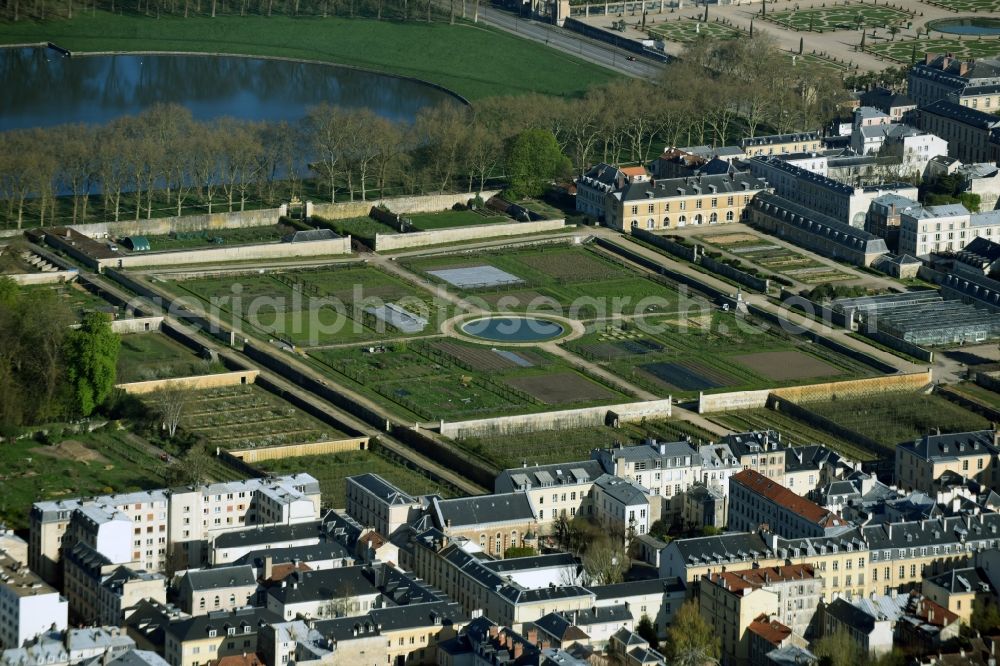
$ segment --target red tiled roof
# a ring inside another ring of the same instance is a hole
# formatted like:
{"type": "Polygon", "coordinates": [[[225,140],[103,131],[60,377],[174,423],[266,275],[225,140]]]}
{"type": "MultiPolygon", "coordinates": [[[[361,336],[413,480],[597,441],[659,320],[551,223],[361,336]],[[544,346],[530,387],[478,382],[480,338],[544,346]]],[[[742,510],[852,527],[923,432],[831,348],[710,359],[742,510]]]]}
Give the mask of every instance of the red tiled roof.
{"type": "Polygon", "coordinates": [[[706,579],[732,593],[741,594],[744,590],[761,588],[769,584],[793,580],[810,580],[814,578],[814,568],[807,564],[795,564],[776,567],[757,568],[709,574],[704,575],[706,579]]]}
{"type": "Polygon", "coordinates": [[[307,564],[301,562],[297,563],[287,563],[274,565],[271,570],[271,575],[269,580],[275,582],[279,582],[295,571],[311,571],[311,567],[307,564]]]}
{"type": "Polygon", "coordinates": [[[947,627],[960,619],[958,615],[928,598],[913,592],[910,602],[914,614],[929,624],[941,627],[947,627]]]}
{"type": "Polygon", "coordinates": [[[792,630],[788,627],[776,620],[771,619],[765,614],[758,617],[748,625],[748,629],[776,647],[780,647],[783,642],[792,634],[792,630]]]}
{"type": "Polygon", "coordinates": [[[255,653],[249,653],[249,654],[225,656],[213,661],[209,662],[212,666],[265,666],[255,653]]]}
{"type": "Polygon", "coordinates": [[[747,469],[731,477],[731,481],[736,482],[756,493],[808,520],[824,527],[846,525],[845,521],[836,514],[823,508],[811,501],[800,496],[778,483],[753,470],[747,469]]]}
{"type": "Polygon", "coordinates": [[[387,541],[382,535],[374,531],[370,531],[359,539],[360,543],[368,545],[369,544],[372,549],[376,550],[387,543],[387,541]]]}
{"type": "Polygon", "coordinates": [[[620,168],[620,171],[627,176],[639,176],[648,174],[644,166],[635,166],[633,167],[624,167],[620,168]]]}

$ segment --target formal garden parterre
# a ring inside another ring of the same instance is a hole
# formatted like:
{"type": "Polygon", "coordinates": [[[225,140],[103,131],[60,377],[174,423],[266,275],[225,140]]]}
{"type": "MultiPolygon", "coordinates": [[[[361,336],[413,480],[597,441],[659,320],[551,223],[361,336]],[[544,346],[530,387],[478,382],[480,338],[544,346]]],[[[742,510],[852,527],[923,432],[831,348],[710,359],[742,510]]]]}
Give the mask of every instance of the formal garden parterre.
{"type": "Polygon", "coordinates": [[[798,4],[792,9],[765,13],[763,18],[798,32],[826,32],[840,30],[859,30],[863,28],[888,28],[892,26],[903,26],[913,19],[914,13],[892,7],[858,3],[838,5],[831,2],[829,6],[812,6],[808,8],[800,8],[798,4]]]}
{"type": "Polygon", "coordinates": [[[964,37],[946,36],[940,33],[915,39],[895,40],[887,40],[876,42],[868,41],[865,46],[865,51],[908,65],[923,59],[926,53],[952,53],[956,59],[967,60],[1000,56],[1000,36],[964,37]]]}

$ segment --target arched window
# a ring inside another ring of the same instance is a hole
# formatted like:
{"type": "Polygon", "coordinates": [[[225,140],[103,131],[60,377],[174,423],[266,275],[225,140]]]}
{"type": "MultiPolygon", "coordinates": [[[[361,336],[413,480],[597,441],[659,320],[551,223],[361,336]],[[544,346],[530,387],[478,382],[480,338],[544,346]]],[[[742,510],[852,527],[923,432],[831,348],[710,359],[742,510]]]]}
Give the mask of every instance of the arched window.
{"type": "Polygon", "coordinates": [[[647,229],[651,230],[655,228],[655,222],[653,218],[649,218],[647,221],[647,229]]]}
{"type": "Polygon", "coordinates": [[[480,535],[480,542],[479,544],[481,548],[485,548],[486,542],[486,538],[487,538],[485,533],[484,533],[480,535]]]}
{"type": "Polygon", "coordinates": [[[517,530],[512,530],[511,533],[511,538],[510,545],[512,548],[517,547],[517,540],[518,534],[517,530]]]}
{"type": "Polygon", "coordinates": [[[637,228],[638,226],[638,221],[634,219],[633,219],[631,223],[631,227],[633,228],[637,228]]]}
{"type": "Polygon", "coordinates": [[[716,224],[718,221],[718,217],[717,213],[713,212],[710,214],[709,223],[712,224],[716,224]]]}
{"type": "Polygon", "coordinates": [[[670,225],[670,220],[669,216],[665,216],[663,219],[663,224],[664,228],[668,228],[670,225]]]}
{"type": "Polygon", "coordinates": [[[700,213],[695,215],[693,219],[693,223],[696,225],[701,225],[703,222],[702,216],[700,213]]]}
{"type": "Polygon", "coordinates": [[[686,215],[680,215],[678,219],[678,227],[682,227],[686,225],[686,215]]]}
{"type": "Polygon", "coordinates": [[[726,212],[726,221],[731,223],[734,219],[734,214],[732,210],[726,212]]]}
{"type": "Polygon", "coordinates": [[[218,595],[214,597],[214,607],[219,609],[220,605],[220,598],[218,595]]]}

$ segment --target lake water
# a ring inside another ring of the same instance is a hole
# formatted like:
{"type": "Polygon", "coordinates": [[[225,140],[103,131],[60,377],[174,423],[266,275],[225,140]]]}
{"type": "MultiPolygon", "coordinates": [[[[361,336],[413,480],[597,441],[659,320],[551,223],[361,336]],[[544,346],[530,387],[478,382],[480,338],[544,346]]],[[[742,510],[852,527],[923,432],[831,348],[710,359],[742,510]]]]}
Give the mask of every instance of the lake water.
{"type": "Polygon", "coordinates": [[[931,22],[927,25],[931,30],[944,33],[963,35],[1000,35],[1000,19],[979,17],[964,17],[966,18],[946,19],[931,22]]]}
{"type": "Polygon", "coordinates": [[[240,57],[149,55],[83,56],[64,57],[52,50],[41,48],[0,49],[0,81],[4,82],[0,99],[0,130],[81,122],[99,124],[124,115],[132,115],[158,103],[177,103],[189,108],[196,119],[204,120],[227,116],[248,120],[293,121],[304,116],[308,107],[325,101],[348,108],[369,108],[381,116],[396,120],[412,120],[420,109],[447,101],[458,103],[457,98],[437,88],[414,81],[337,66],[240,57]]]}

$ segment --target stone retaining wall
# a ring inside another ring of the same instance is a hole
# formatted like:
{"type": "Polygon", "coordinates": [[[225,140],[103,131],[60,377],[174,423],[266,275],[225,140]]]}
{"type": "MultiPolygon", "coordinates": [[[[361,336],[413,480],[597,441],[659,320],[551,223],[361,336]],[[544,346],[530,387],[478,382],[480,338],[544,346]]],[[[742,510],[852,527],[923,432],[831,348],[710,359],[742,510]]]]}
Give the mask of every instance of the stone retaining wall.
{"type": "Polygon", "coordinates": [[[352,438],[301,444],[234,450],[229,450],[229,454],[249,464],[254,464],[261,461],[296,457],[320,455],[352,451],[367,450],[369,445],[369,437],[352,438]]]}
{"type": "MultiPolygon", "coordinates": [[[[451,209],[457,203],[465,204],[471,199],[475,198],[476,193],[457,193],[455,194],[423,195],[404,197],[381,198],[372,200],[334,203],[312,203],[310,207],[311,214],[330,219],[342,219],[368,216],[370,209],[375,206],[384,206],[393,212],[401,214],[410,213],[437,212],[451,209]]],[[[490,190],[479,194],[484,201],[498,194],[500,190],[490,190]]]]}
{"type": "Polygon", "coordinates": [[[127,334],[151,332],[160,330],[164,321],[164,317],[160,316],[152,317],[140,317],[125,319],[116,319],[111,322],[111,329],[114,333],[121,334],[127,334]]]}
{"type": "Polygon", "coordinates": [[[619,423],[636,421],[646,418],[668,418],[672,414],[672,400],[668,399],[575,409],[447,423],[442,421],[437,428],[440,434],[454,439],[468,437],[505,435],[568,428],[590,427],[604,425],[614,421],[619,423]]]}
{"type": "Polygon", "coordinates": [[[843,397],[858,397],[891,391],[895,392],[918,391],[932,383],[932,370],[928,371],[837,382],[832,382],[792,387],[699,395],[698,413],[707,413],[766,407],[769,396],[773,395],[797,403],[807,403],[813,401],[829,400],[835,395],[843,397]]]}
{"type": "Polygon", "coordinates": [[[143,395],[170,388],[178,388],[194,390],[200,390],[255,383],[258,374],[258,370],[243,370],[241,371],[155,380],[119,384],[115,386],[131,395],[143,395]]]}
{"type": "Polygon", "coordinates": [[[388,251],[421,247],[432,245],[474,240],[485,240],[509,236],[530,234],[556,230],[565,227],[565,219],[530,222],[514,222],[507,224],[487,224],[419,232],[413,232],[401,234],[376,234],[374,251],[388,251]]]}
{"type": "Polygon", "coordinates": [[[15,274],[3,276],[12,279],[17,285],[28,286],[63,283],[74,281],[78,276],[80,271],[74,270],[68,270],[64,271],[57,271],[33,273],[27,273],[15,274]]]}
{"type": "Polygon", "coordinates": [[[283,205],[279,207],[238,212],[223,212],[217,213],[122,221],[68,225],[73,229],[82,234],[92,238],[118,237],[134,235],[166,235],[172,232],[192,232],[206,230],[238,229],[274,225],[278,223],[280,217],[287,214],[287,206],[283,205]]]}
{"type": "Polygon", "coordinates": [[[130,268],[167,265],[171,266],[257,260],[343,255],[351,253],[351,236],[328,240],[319,240],[297,243],[286,243],[282,242],[159,253],[134,253],[106,259],[97,259],[98,269],[102,271],[106,268],[130,268]]]}

